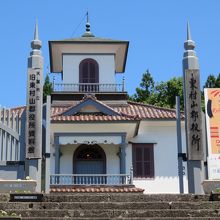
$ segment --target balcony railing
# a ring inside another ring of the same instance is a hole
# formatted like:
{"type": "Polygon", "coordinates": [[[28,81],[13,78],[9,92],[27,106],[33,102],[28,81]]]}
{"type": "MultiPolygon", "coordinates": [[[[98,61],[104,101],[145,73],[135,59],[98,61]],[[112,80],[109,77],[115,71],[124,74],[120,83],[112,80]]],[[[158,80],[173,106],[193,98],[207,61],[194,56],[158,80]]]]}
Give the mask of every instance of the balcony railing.
{"type": "Polygon", "coordinates": [[[132,174],[128,175],[129,174],[54,174],[50,176],[50,185],[118,185],[128,185],[133,184],[133,179],[132,174]]]}
{"type": "Polygon", "coordinates": [[[124,92],[124,84],[108,84],[90,83],[80,83],[76,84],[64,83],[55,83],[53,86],[53,91],[58,92],[96,92],[124,92]]]}

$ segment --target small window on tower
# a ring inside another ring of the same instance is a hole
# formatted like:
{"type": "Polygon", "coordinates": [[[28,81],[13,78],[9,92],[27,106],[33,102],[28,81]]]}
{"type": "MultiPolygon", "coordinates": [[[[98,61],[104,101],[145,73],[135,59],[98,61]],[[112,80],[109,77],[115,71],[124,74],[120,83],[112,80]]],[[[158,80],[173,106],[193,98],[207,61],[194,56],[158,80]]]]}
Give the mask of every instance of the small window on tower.
{"type": "Polygon", "coordinates": [[[82,60],[79,66],[79,75],[80,91],[87,92],[95,92],[99,90],[99,84],[98,86],[99,80],[99,68],[98,63],[93,59],[90,58],[82,60]]]}

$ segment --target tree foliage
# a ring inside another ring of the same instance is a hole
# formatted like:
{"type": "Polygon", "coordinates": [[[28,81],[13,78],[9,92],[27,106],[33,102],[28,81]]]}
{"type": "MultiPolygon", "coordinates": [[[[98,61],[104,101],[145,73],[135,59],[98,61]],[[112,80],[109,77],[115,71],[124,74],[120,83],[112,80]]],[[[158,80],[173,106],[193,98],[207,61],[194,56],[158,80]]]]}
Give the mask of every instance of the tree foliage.
{"type": "Polygon", "coordinates": [[[204,89],[207,88],[220,88],[220,74],[216,75],[218,76],[216,78],[214,74],[210,74],[207,78],[207,79],[203,87],[203,91],[200,93],[202,94],[201,99],[202,110],[205,111],[205,106],[204,93],[204,89]]]}
{"type": "Polygon", "coordinates": [[[216,77],[212,74],[210,74],[207,78],[207,79],[203,88],[220,88],[220,75],[219,73],[217,77],[216,77]]]}
{"type": "Polygon", "coordinates": [[[132,97],[131,95],[131,99],[138,102],[142,102],[158,106],[165,107],[174,108],[175,106],[175,102],[176,96],[180,96],[181,104],[181,109],[183,109],[183,88],[182,77],[174,77],[171,79],[165,82],[161,81],[161,82],[155,84],[154,80],[149,71],[148,69],[143,75],[141,80],[140,87],[136,88],[136,92],[132,97]]]}
{"type": "MultiPolygon", "coordinates": [[[[143,102],[149,104],[151,104],[157,106],[172,108],[175,108],[176,101],[175,98],[176,96],[180,96],[180,102],[181,110],[185,109],[184,108],[183,85],[183,81],[182,77],[174,77],[167,81],[163,81],[156,83],[155,82],[149,70],[147,70],[143,75],[141,80],[140,87],[136,88],[136,93],[130,97],[131,100],[139,102],[143,102]]],[[[207,79],[202,89],[207,88],[220,88],[220,74],[218,74],[216,78],[215,75],[211,74],[207,77],[207,79]]],[[[201,100],[202,108],[203,112],[205,108],[204,105],[204,93],[205,92],[201,91],[201,100]]]]}
{"type": "Polygon", "coordinates": [[[150,73],[148,69],[142,76],[142,81],[141,79],[140,87],[137,87],[136,90],[136,94],[131,98],[139,102],[147,102],[150,97],[152,94],[154,87],[154,82],[153,78],[150,73]]]}
{"type": "Polygon", "coordinates": [[[47,75],[44,82],[43,91],[43,99],[45,102],[47,95],[51,95],[52,91],[53,91],[53,87],[51,82],[50,81],[48,73],[47,75]]]}

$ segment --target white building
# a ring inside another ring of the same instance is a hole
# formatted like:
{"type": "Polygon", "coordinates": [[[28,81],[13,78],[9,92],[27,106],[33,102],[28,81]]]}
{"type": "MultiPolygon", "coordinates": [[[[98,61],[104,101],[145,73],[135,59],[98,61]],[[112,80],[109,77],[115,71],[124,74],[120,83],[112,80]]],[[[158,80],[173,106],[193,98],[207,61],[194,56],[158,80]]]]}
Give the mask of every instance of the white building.
{"type": "MultiPolygon", "coordinates": [[[[176,115],[175,110],[129,101],[123,84],[116,84],[115,74],[124,73],[126,64],[129,42],[94,37],[91,32],[89,23],[87,23],[85,33],[82,37],[49,42],[50,63],[51,73],[62,73],[62,83],[54,84],[54,91],[47,100],[47,111],[43,115],[44,134],[42,155],[45,174],[46,190],[59,191],[60,189],[70,191],[80,185],[84,186],[95,185],[96,189],[115,186],[128,187],[132,184],[139,188],[144,189],[146,193],[179,193],[177,140],[176,127],[176,115]]],[[[26,174],[19,171],[25,164],[29,164],[29,175],[32,175],[34,164],[30,165],[24,155],[26,144],[19,144],[18,156],[13,158],[1,157],[0,178],[7,179],[24,178],[26,174]]],[[[19,113],[20,121],[25,112],[25,106],[11,110],[15,113],[19,113]]],[[[182,120],[183,152],[185,152],[185,128],[182,120]]],[[[38,161],[38,175],[42,175],[40,171],[41,158],[34,159],[38,161]]],[[[187,179],[184,175],[184,188],[187,193],[187,179]]]]}

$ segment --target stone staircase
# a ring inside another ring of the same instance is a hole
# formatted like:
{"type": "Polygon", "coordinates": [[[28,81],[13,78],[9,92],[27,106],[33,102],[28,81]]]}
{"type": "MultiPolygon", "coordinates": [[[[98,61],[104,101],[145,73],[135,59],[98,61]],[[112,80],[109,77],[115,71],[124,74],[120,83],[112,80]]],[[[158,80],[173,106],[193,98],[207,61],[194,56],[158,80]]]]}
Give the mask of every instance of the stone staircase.
{"type": "Polygon", "coordinates": [[[9,213],[21,214],[22,219],[54,220],[69,219],[77,220],[78,219],[95,219],[99,220],[122,219],[135,220],[139,219],[154,220],[161,220],[184,219],[199,220],[206,219],[215,220],[220,219],[220,202],[214,201],[209,201],[210,199],[208,195],[185,195],[161,194],[149,195],[138,193],[75,193],[71,194],[65,193],[59,193],[55,194],[45,194],[43,198],[43,202],[9,202],[9,195],[5,194],[0,194],[0,210],[3,210],[9,213]]]}

